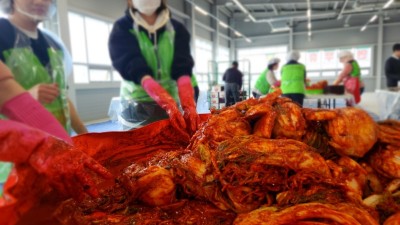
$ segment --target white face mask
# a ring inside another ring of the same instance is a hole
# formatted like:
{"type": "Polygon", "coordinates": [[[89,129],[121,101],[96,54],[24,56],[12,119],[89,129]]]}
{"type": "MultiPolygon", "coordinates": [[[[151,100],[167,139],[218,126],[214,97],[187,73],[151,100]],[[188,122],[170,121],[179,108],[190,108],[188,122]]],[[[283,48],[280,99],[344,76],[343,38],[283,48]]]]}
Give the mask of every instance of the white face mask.
{"type": "Polygon", "coordinates": [[[48,5],[37,6],[31,5],[24,5],[20,6],[16,4],[15,5],[15,10],[24,15],[35,21],[39,22],[50,19],[50,18],[54,16],[56,9],[54,1],[53,1],[48,5]]]}
{"type": "Polygon", "coordinates": [[[139,12],[144,14],[147,15],[151,15],[159,8],[161,4],[161,0],[132,0],[132,2],[134,6],[139,12]]]}

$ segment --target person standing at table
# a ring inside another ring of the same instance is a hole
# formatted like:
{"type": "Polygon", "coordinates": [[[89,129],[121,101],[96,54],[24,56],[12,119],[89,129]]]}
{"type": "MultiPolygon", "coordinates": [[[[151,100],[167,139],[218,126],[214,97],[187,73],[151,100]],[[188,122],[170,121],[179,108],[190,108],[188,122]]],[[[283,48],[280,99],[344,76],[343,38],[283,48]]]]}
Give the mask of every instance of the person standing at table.
{"type": "Polygon", "coordinates": [[[80,119],[72,103],[67,96],[67,88],[66,77],[71,71],[72,63],[68,52],[60,40],[50,33],[42,30],[38,28],[40,23],[51,18],[54,14],[56,9],[55,1],[45,0],[36,1],[22,0],[0,0],[0,10],[9,15],[8,19],[0,18],[0,59],[11,71],[16,81],[25,89],[49,111],[55,116],[68,133],[73,129],[79,134],[87,133],[87,130],[80,119]]]}
{"type": "MultiPolygon", "coordinates": [[[[21,85],[16,82],[15,78],[7,66],[0,61],[0,113],[7,116],[8,120],[0,120],[0,198],[2,195],[3,183],[5,182],[11,170],[11,163],[22,164],[31,166],[41,177],[46,177],[48,180],[58,191],[71,197],[83,195],[86,192],[94,197],[98,196],[97,186],[92,180],[96,174],[108,179],[113,178],[109,172],[93,159],[84,153],[71,147],[72,140],[56,118],[28,93],[21,85]],[[58,140],[50,136],[52,135],[66,142],[64,145],[58,140]],[[74,190],[69,189],[72,184],[75,188],[74,190]],[[17,141],[22,139],[22,143],[17,141]],[[43,132],[35,129],[41,129],[43,132]]],[[[7,196],[10,203],[14,200],[7,196]]],[[[31,179],[35,180],[37,178],[33,177],[31,179]]]]}
{"type": "Polygon", "coordinates": [[[167,0],[127,0],[128,8],[124,16],[115,22],[109,40],[109,52],[113,66],[123,78],[120,95],[122,108],[121,116],[128,129],[133,129],[160,120],[169,118],[172,126],[183,135],[187,137],[196,131],[199,123],[199,117],[196,110],[196,105],[194,97],[194,90],[191,79],[194,62],[190,52],[190,35],[183,24],[171,18],[171,14],[167,6],[167,0]],[[183,109],[184,116],[179,109],[179,101],[183,109]]]}
{"type": "Polygon", "coordinates": [[[386,60],[385,67],[385,74],[387,78],[387,87],[389,88],[398,87],[400,80],[400,43],[398,43],[393,46],[393,55],[389,58],[386,60]]]}
{"type": "Polygon", "coordinates": [[[235,104],[240,101],[240,91],[242,87],[243,81],[243,76],[242,72],[238,69],[238,62],[234,61],[231,68],[230,68],[225,72],[223,76],[223,80],[225,83],[224,89],[225,93],[225,100],[226,106],[230,106],[235,104]]]}
{"type": "Polygon", "coordinates": [[[357,104],[361,101],[361,93],[360,95],[361,87],[361,71],[360,67],[358,63],[354,58],[353,54],[349,51],[343,51],[339,53],[339,58],[340,62],[344,65],[343,69],[336,80],[334,81],[333,85],[339,85],[340,83],[344,83],[345,88],[346,92],[347,92],[353,95],[354,99],[354,104],[352,101],[347,101],[347,105],[350,106],[357,104]]]}
{"type": "Polygon", "coordinates": [[[306,71],[306,67],[302,64],[297,61],[300,59],[300,52],[296,51],[291,51],[288,56],[288,63],[282,67],[281,74],[281,89],[284,97],[287,97],[298,103],[301,107],[303,105],[305,94],[306,71]]]}
{"type": "Polygon", "coordinates": [[[253,90],[253,97],[258,98],[269,93],[273,89],[280,86],[280,82],[276,79],[275,72],[279,67],[280,59],[278,58],[273,58],[268,62],[268,66],[267,68],[259,77],[256,82],[255,86],[253,90]]]}

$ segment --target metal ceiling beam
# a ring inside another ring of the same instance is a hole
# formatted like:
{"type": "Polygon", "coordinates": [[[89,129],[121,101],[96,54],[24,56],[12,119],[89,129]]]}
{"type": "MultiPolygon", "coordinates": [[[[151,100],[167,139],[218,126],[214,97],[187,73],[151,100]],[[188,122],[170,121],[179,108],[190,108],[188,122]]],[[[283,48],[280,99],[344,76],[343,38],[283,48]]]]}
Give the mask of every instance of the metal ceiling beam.
{"type": "Polygon", "coordinates": [[[273,4],[271,4],[271,7],[275,14],[275,15],[279,15],[279,13],[275,5],[273,4]]]}
{"type": "MultiPolygon", "coordinates": [[[[306,1],[290,0],[271,0],[267,1],[253,0],[246,0],[242,2],[242,3],[247,6],[264,4],[262,5],[274,4],[278,5],[285,4],[307,4],[307,2],[306,1]]],[[[224,5],[229,2],[231,2],[231,0],[215,0],[216,4],[219,5],[224,5]]],[[[331,3],[334,1],[330,0],[313,0],[312,3],[331,3]]]]}
{"type": "Polygon", "coordinates": [[[344,12],[349,1],[350,0],[346,0],[343,5],[341,10],[337,17],[338,20],[342,19],[343,12],[344,12]]]}

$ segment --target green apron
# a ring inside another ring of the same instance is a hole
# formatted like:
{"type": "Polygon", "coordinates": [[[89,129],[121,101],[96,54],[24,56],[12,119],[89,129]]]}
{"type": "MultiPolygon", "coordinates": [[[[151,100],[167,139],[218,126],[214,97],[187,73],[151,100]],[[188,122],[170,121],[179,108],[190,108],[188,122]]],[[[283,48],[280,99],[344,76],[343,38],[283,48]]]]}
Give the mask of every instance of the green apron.
{"type": "MultiPolygon", "coordinates": [[[[44,107],[54,115],[56,119],[57,119],[69,133],[71,129],[69,111],[67,97],[67,89],[63,57],[63,52],[58,50],[54,47],[47,48],[49,59],[49,66],[44,67],[31,48],[29,38],[24,34],[16,30],[16,42],[13,49],[5,51],[2,53],[5,59],[5,63],[12,72],[16,80],[24,89],[28,90],[40,83],[57,83],[60,90],[60,96],[50,104],[45,104],[44,107]]],[[[11,168],[12,164],[0,162],[0,184],[4,182],[1,178],[3,177],[7,177],[11,168]]],[[[49,44],[53,42],[48,41],[49,44]]]]}
{"type": "Polygon", "coordinates": [[[198,83],[195,75],[193,74],[191,78],[191,83],[193,87],[197,87],[198,85],[198,83]]]}
{"type": "MultiPolygon", "coordinates": [[[[167,25],[167,30],[160,35],[158,43],[154,44],[145,32],[139,30],[137,24],[129,31],[134,35],[138,41],[142,55],[145,59],[147,64],[151,69],[155,80],[178,102],[178,94],[176,82],[171,77],[171,72],[174,56],[174,48],[175,32],[170,21],[167,25]]],[[[123,80],[121,84],[121,98],[125,100],[131,100],[135,102],[155,102],[146,92],[142,87],[142,86],[130,81],[123,80]]]]}
{"type": "Polygon", "coordinates": [[[267,74],[269,71],[269,69],[266,69],[265,71],[261,73],[257,80],[255,85],[255,89],[257,89],[261,94],[266,95],[270,90],[270,85],[267,80],[267,74]]]}
{"type": "Polygon", "coordinates": [[[354,60],[349,63],[351,64],[353,69],[352,70],[350,74],[351,77],[355,77],[360,78],[361,72],[361,70],[359,64],[358,65],[357,61],[354,60]]]}
{"type": "Polygon", "coordinates": [[[281,89],[283,94],[305,94],[305,66],[301,64],[288,64],[290,65],[286,65],[282,68],[281,89]]]}

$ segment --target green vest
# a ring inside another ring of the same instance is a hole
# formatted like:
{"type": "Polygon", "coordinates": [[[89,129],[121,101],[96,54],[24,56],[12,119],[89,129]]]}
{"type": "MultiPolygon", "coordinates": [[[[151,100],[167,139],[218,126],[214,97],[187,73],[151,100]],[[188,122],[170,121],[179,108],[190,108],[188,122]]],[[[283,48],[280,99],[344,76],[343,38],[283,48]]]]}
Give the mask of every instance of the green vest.
{"type": "MultiPolygon", "coordinates": [[[[155,80],[178,102],[178,94],[176,82],[171,77],[171,71],[174,55],[174,50],[175,32],[170,22],[168,22],[166,31],[161,34],[158,38],[159,42],[154,45],[148,36],[148,34],[142,31],[136,26],[132,29],[130,31],[136,38],[139,44],[142,56],[143,56],[147,64],[151,69],[155,80]]],[[[121,98],[125,100],[132,100],[138,102],[154,102],[154,101],[141,86],[130,81],[123,80],[121,84],[121,98]]]]}
{"type": "Polygon", "coordinates": [[[267,80],[267,74],[269,71],[269,69],[266,69],[265,71],[260,74],[257,80],[255,85],[255,89],[257,89],[261,94],[266,95],[269,91],[270,89],[270,85],[267,80]]]}
{"type": "Polygon", "coordinates": [[[349,62],[352,66],[352,70],[350,74],[351,77],[355,77],[360,78],[361,72],[360,66],[359,65],[357,61],[353,60],[349,62]]]}
{"type": "Polygon", "coordinates": [[[305,66],[301,64],[287,64],[289,65],[285,65],[282,69],[281,88],[283,94],[305,94],[305,75],[306,69],[305,71],[305,66]]]}

